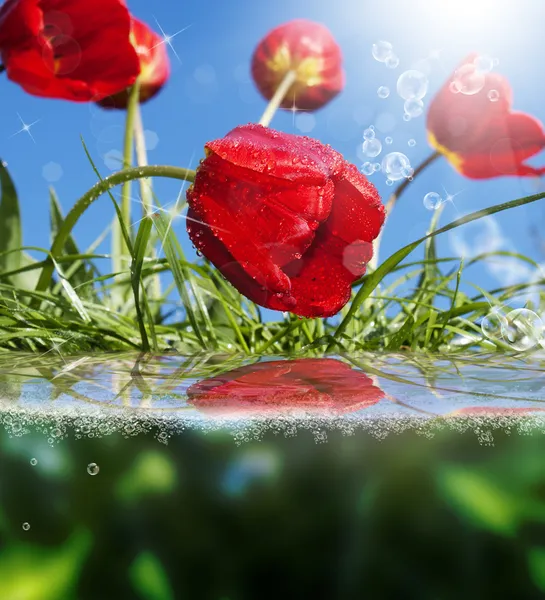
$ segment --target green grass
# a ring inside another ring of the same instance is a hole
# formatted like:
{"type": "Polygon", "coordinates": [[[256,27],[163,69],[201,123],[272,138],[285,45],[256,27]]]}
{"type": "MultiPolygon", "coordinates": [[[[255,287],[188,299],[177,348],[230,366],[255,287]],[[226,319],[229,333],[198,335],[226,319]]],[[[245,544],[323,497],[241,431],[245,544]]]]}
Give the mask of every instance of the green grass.
{"type": "Polygon", "coordinates": [[[51,248],[25,247],[22,242],[20,212],[16,189],[5,166],[0,166],[0,350],[43,352],[54,350],[68,355],[84,352],[137,350],[159,352],[174,348],[185,355],[200,352],[258,354],[300,354],[317,355],[334,352],[378,351],[449,352],[478,349],[490,352],[512,350],[501,338],[493,341],[483,336],[479,322],[494,306],[498,308],[545,282],[541,281],[467,294],[463,291],[471,281],[466,274],[473,265],[496,256],[508,256],[537,267],[531,259],[514,253],[489,253],[462,264],[458,258],[436,256],[435,237],[472,221],[543,199],[545,194],[538,194],[480,210],[437,229],[440,211],[435,212],[428,234],[396,252],[354,285],[352,300],[337,319],[303,319],[278,313],[278,321],[264,323],[259,307],[240,295],[203,257],[193,264],[186,259],[170,222],[185,206],[179,204],[176,215],[160,209],[143,217],[137,228],[124,221],[123,213],[109,190],[115,186],[146,177],[169,177],[192,181],[194,172],[175,167],[151,166],[128,168],[101,180],[76,202],[65,217],[53,189],[50,196],[51,248]],[[92,246],[81,251],[71,231],[88,207],[107,192],[116,208],[116,223],[131,259],[125,269],[117,257],[95,252],[110,230],[103,231],[92,246]],[[171,282],[165,290],[157,290],[157,275],[171,282]],[[410,254],[423,245],[423,257],[415,261],[410,254]],[[176,289],[179,302],[167,300],[176,289]],[[34,260],[29,253],[42,256],[34,260]],[[160,248],[164,257],[156,257],[160,248]]]}

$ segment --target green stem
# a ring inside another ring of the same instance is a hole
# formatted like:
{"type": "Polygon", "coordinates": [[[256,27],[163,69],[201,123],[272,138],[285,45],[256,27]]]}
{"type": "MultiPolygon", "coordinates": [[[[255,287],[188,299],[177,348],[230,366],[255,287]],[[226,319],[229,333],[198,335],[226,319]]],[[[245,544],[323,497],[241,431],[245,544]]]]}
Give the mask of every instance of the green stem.
{"type": "Polygon", "coordinates": [[[163,177],[193,182],[195,177],[195,171],[179,167],[169,166],[152,165],[152,166],[130,168],[113,174],[96,184],[79,199],[68,213],[57,233],[50,250],[50,254],[42,271],[36,287],[36,291],[45,291],[50,283],[54,268],[53,262],[62,252],[66,240],[79,219],[91,204],[103,194],[112,188],[123,183],[144,177],[163,177]]]}
{"type": "Polygon", "coordinates": [[[276,90],[274,95],[270,100],[258,124],[268,127],[271,121],[290,88],[296,80],[296,72],[290,69],[286,74],[276,90]]]}
{"type": "MultiPolygon", "coordinates": [[[[134,132],[134,121],[139,99],[139,85],[137,81],[130,90],[126,116],[123,149],[123,169],[129,168],[132,164],[134,132]]],[[[112,231],[112,264],[113,272],[120,273],[128,268],[130,253],[121,231],[121,227],[118,219],[116,219],[112,231]]],[[[125,226],[131,234],[131,187],[130,180],[123,185],[121,196],[121,213],[125,226]]],[[[117,298],[117,305],[122,302],[122,298],[117,298]]]]}
{"type": "MultiPolygon", "coordinates": [[[[141,114],[140,105],[137,103],[134,118],[134,133],[137,165],[140,167],[148,166],[148,160],[144,132],[143,122],[141,114]]],[[[145,217],[149,215],[153,207],[153,191],[151,179],[142,178],[139,180],[140,188],[140,193],[142,204],[142,216],[145,217]]],[[[158,299],[162,297],[160,276],[158,273],[151,276],[151,288],[150,290],[152,299],[158,299]]],[[[152,245],[149,256],[153,259],[157,259],[157,253],[156,248],[152,245]]],[[[159,304],[155,314],[160,315],[160,306],[159,304]]]]}
{"type": "MultiPolygon", "coordinates": [[[[438,152],[434,151],[415,169],[411,179],[405,178],[401,184],[396,188],[389,198],[385,206],[386,219],[387,219],[399,199],[409,184],[422,172],[439,157],[442,155],[438,152]]],[[[377,269],[379,257],[379,250],[382,237],[384,230],[384,226],[373,244],[373,256],[368,266],[373,270],[377,269]]]]}

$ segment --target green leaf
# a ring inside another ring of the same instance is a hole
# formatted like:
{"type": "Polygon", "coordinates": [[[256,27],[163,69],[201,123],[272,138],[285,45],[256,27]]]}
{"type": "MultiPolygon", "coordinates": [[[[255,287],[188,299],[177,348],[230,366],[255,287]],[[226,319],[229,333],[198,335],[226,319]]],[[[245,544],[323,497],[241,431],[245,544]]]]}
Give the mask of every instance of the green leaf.
{"type": "MultiPolygon", "coordinates": [[[[5,251],[16,250],[22,246],[21,222],[19,204],[16,190],[14,184],[4,163],[0,159],[0,190],[1,194],[0,201],[0,253],[5,251]]],[[[14,270],[20,268],[22,259],[21,251],[15,251],[0,256],[0,272],[14,270]]]]}
{"type": "Polygon", "coordinates": [[[438,475],[439,484],[446,498],[457,508],[460,513],[477,526],[505,536],[511,536],[515,534],[520,519],[524,517],[519,497],[511,494],[483,475],[476,472],[453,466],[446,466],[438,475]]]}
{"type": "Polygon", "coordinates": [[[545,547],[533,547],[528,552],[528,565],[531,577],[535,585],[543,592],[545,592],[545,547]]]}
{"type": "Polygon", "coordinates": [[[77,600],[76,583],[82,566],[91,544],[91,536],[85,532],[79,531],[60,547],[40,547],[27,543],[13,544],[9,546],[0,553],[0,598],[7,600],[72,600],[77,600]]]}
{"type": "Polygon", "coordinates": [[[144,551],[139,554],[133,562],[130,568],[130,576],[131,582],[135,590],[143,600],[174,600],[174,594],[172,590],[166,573],[160,561],[155,555],[148,551],[144,551]]]}

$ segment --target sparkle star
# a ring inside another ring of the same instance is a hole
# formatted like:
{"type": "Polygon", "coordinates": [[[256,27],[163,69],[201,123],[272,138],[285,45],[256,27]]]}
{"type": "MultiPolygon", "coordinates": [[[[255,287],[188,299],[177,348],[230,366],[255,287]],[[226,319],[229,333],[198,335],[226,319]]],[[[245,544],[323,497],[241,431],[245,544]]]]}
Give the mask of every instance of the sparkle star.
{"type": "Polygon", "coordinates": [[[184,28],[171,35],[167,34],[163,29],[155,16],[154,18],[156,23],[163,37],[162,41],[149,49],[152,50],[159,45],[163,44],[167,44],[169,46],[179,62],[181,63],[181,60],[174,47],[172,41],[176,36],[188,29],[191,25],[184,28]]]}
{"type": "Polygon", "coordinates": [[[30,130],[35,124],[39,122],[39,119],[33,122],[34,123],[27,124],[20,115],[18,112],[17,115],[22,125],[21,129],[19,130],[11,136],[9,137],[13,137],[23,132],[29,133],[28,134],[34,143],[36,143],[36,141],[32,134],[30,130]]]}

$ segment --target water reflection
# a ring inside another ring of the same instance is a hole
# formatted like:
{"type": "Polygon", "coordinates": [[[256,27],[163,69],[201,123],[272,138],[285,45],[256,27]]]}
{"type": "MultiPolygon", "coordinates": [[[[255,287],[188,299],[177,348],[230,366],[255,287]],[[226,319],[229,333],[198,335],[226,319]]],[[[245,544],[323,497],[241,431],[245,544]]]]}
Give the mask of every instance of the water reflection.
{"type": "Polygon", "coordinates": [[[140,354],[125,354],[66,357],[51,354],[40,356],[8,353],[0,356],[0,422],[14,435],[23,435],[37,426],[41,427],[51,444],[74,433],[76,437],[101,436],[120,430],[126,437],[156,429],[158,441],[167,441],[173,435],[188,427],[209,430],[231,430],[237,440],[255,439],[271,428],[291,436],[301,427],[313,430],[317,441],[325,441],[328,429],[341,429],[348,434],[362,427],[379,436],[413,427],[430,429],[445,422],[471,420],[480,426],[484,420],[494,420],[497,427],[505,426],[506,420],[531,420],[534,426],[545,426],[544,357],[536,353],[529,357],[482,354],[434,357],[425,355],[379,354],[342,355],[323,358],[272,358],[201,354],[193,356],[140,354]]]}

